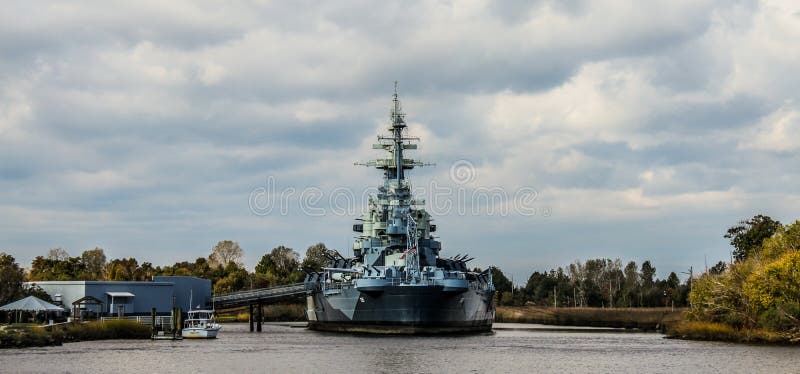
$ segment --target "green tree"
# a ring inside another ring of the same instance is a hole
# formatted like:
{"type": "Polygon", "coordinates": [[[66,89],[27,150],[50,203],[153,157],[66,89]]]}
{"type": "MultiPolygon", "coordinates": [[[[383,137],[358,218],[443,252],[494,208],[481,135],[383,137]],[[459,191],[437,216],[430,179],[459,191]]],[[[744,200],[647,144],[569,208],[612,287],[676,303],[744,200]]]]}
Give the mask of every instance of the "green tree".
{"type": "Polygon", "coordinates": [[[97,247],[93,249],[84,251],[81,256],[81,260],[85,267],[86,279],[95,280],[105,280],[104,273],[107,264],[107,259],[102,248],[97,247]]]}
{"type": "Polygon", "coordinates": [[[623,305],[629,307],[636,305],[638,306],[638,298],[640,286],[640,278],[637,265],[635,261],[630,261],[625,267],[623,271],[624,276],[623,291],[623,305]]]}
{"type": "Polygon", "coordinates": [[[498,267],[491,267],[492,280],[497,294],[497,299],[503,304],[510,302],[512,290],[513,286],[511,282],[498,267]]]}
{"type": "Polygon", "coordinates": [[[727,264],[723,261],[719,261],[718,263],[713,266],[708,270],[709,274],[714,275],[719,275],[723,273],[724,273],[727,268],[727,264]]]}
{"type": "Polygon", "coordinates": [[[0,306],[15,300],[22,296],[23,292],[24,271],[15,261],[14,257],[3,252],[0,255],[0,306]]]}
{"type": "Polygon", "coordinates": [[[654,281],[656,270],[656,268],[652,266],[651,261],[647,260],[642,263],[640,272],[641,282],[642,287],[646,290],[648,290],[654,286],[654,281]]]}
{"type": "Polygon", "coordinates": [[[640,306],[657,306],[662,296],[659,293],[655,283],[655,278],[656,268],[652,266],[651,261],[647,260],[642,263],[640,270],[641,287],[640,292],[640,306]]]}
{"type": "Polygon", "coordinates": [[[764,240],[772,236],[781,226],[780,222],[776,221],[765,215],[757,215],[752,218],[744,221],[740,221],[738,225],[729,228],[724,237],[730,239],[730,243],[734,247],[733,256],[736,262],[742,261],[752,256],[756,251],[760,249],[764,240]]]}
{"type": "Polygon", "coordinates": [[[45,301],[49,302],[53,302],[51,296],[39,286],[34,283],[29,285],[24,285],[23,283],[23,288],[21,297],[33,296],[45,301]]]}
{"type": "Polygon", "coordinates": [[[263,256],[255,268],[256,273],[263,275],[269,285],[274,285],[299,282],[304,277],[300,269],[299,254],[292,249],[282,246],[278,246],[263,256]]]}
{"type": "MultiPolygon", "coordinates": [[[[671,272],[665,282],[664,286],[664,290],[666,291],[668,300],[675,305],[679,306],[683,305],[682,298],[682,290],[680,280],[675,272],[671,272]]],[[[668,304],[668,306],[673,304],[668,304]]]]}
{"type": "Polygon", "coordinates": [[[328,265],[330,261],[329,256],[333,255],[334,250],[328,250],[324,243],[318,243],[309,247],[301,264],[301,268],[307,272],[318,272],[322,271],[322,268],[328,265]]]}

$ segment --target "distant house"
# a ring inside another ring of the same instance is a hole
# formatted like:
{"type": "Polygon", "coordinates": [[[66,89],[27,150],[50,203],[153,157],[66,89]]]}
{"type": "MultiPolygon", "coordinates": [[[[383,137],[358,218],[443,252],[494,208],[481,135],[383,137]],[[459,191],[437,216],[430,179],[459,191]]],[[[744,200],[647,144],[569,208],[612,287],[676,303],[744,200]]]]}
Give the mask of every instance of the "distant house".
{"type": "Polygon", "coordinates": [[[151,308],[155,308],[159,314],[169,313],[173,307],[181,307],[185,311],[191,309],[190,300],[194,307],[204,307],[207,299],[211,297],[211,280],[187,276],[154,276],[152,281],[51,281],[27,282],[39,286],[53,298],[54,302],[71,311],[73,302],[89,297],[100,301],[102,305],[93,306],[92,311],[104,315],[115,315],[121,312],[126,315],[150,315],[151,308]]]}

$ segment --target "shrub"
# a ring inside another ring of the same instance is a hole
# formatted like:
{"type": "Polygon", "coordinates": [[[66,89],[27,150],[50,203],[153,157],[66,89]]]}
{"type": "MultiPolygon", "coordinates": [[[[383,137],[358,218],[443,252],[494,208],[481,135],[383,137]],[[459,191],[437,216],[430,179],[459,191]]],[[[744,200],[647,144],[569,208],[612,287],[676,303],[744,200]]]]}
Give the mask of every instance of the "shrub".
{"type": "Polygon", "coordinates": [[[98,321],[69,327],[64,331],[65,339],[69,341],[99,340],[106,339],[141,339],[150,338],[150,327],[134,321],[120,320],[110,320],[103,322],[98,321]]]}
{"type": "Polygon", "coordinates": [[[668,335],[685,339],[702,340],[720,340],[735,341],[739,340],[739,335],[736,329],[726,324],[714,322],[688,321],[684,321],[670,326],[668,331],[668,335]]]}

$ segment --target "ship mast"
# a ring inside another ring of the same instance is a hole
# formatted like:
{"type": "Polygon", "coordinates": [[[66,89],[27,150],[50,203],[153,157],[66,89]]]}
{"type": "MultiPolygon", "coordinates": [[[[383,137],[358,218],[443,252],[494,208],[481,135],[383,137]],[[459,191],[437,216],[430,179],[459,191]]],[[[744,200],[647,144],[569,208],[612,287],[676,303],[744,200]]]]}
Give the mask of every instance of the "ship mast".
{"type": "Polygon", "coordinates": [[[359,248],[369,248],[364,253],[364,263],[377,266],[405,266],[405,279],[419,278],[420,266],[419,241],[423,235],[427,240],[430,228],[427,212],[413,208],[424,204],[424,200],[418,200],[413,198],[410,184],[405,179],[405,170],[410,170],[415,167],[433,165],[410,159],[404,158],[404,150],[416,150],[419,138],[404,136],[404,132],[407,127],[399,98],[397,82],[394,82],[394,88],[388,133],[377,137],[378,142],[372,148],[386,151],[383,156],[357,165],[374,167],[383,171],[384,175],[383,186],[378,187],[377,199],[370,198],[370,208],[362,220],[363,224],[356,225],[354,230],[363,234],[359,239],[359,248]],[[418,234],[418,224],[421,230],[429,230],[424,234],[418,234]]]}
{"type": "Polygon", "coordinates": [[[394,180],[399,188],[403,187],[402,182],[405,178],[404,170],[409,170],[415,167],[430,166],[434,164],[429,163],[425,163],[411,159],[404,159],[403,154],[403,149],[417,149],[417,144],[412,143],[420,140],[416,137],[403,137],[403,131],[407,126],[404,119],[405,115],[402,111],[397,89],[398,87],[396,80],[394,86],[393,103],[390,116],[391,124],[389,128],[392,136],[377,136],[378,143],[373,144],[373,149],[383,149],[391,153],[391,158],[380,158],[362,163],[356,162],[355,165],[359,165],[373,167],[384,170],[386,179],[394,180]]]}
{"type": "Polygon", "coordinates": [[[399,187],[404,177],[403,141],[402,132],[406,125],[404,119],[404,114],[401,110],[397,91],[398,85],[396,80],[394,83],[393,106],[391,111],[391,115],[393,138],[394,144],[393,151],[395,170],[395,178],[399,187]]]}

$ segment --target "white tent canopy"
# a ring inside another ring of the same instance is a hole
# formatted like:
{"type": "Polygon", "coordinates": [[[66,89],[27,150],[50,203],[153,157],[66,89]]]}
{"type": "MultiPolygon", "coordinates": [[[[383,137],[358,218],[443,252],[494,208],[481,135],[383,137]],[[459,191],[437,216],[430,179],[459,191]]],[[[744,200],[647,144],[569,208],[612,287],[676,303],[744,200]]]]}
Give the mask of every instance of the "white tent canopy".
{"type": "Polygon", "coordinates": [[[64,311],[64,308],[58,306],[42,300],[33,296],[28,296],[28,297],[21,299],[0,307],[0,311],[30,311],[34,312],[49,311],[64,311]]]}

